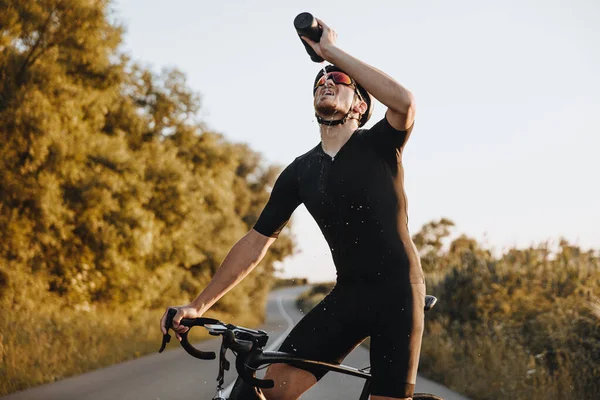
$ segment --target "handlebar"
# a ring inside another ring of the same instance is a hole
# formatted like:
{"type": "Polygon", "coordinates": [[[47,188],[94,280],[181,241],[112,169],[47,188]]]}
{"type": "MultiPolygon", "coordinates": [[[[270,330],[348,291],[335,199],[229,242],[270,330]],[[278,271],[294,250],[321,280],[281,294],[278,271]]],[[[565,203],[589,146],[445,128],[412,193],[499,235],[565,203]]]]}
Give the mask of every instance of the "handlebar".
{"type": "MultiPolygon", "coordinates": [[[[191,355],[199,359],[212,360],[216,358],[216,354],[213,352],[204,352],[196,348],[189,343],[188,336],[189,330],[184,333],[180,334],[181,338],[181,346],[191,355]]],[[[193,319],[185,318],[180,321],[180,324],[190,328],[196,326],[202,326],[214,324],[217,325],[222,323],[216,319],[206,318],[197,318],[193,319]]],[[[159,353],[161,353],[165,348],[167,343],[169,343],[171,337],[168,333],[168,329],[172,329],[172,322],[178,310],[172,308],[168,310],[167,319],[166,317],[165,326],[167,333],[163,335],[163,339],[159,353]]]]}
{"type": "MultiPolygon", "coordinates": [[[[229,324],[227,325],[220,321],[215,319],[202,317],[191,319],[185,318],[180,321],[180,324],[190,328],[197,326],[202,326],[208,329],[210,334],[223,336],[223,340],[221,348],[221,368],[228,370],[230,365],[224,358],[225,349],[230,349],[238,353],[236,360],[236,369],[241,378],[247,383],[253,386],[261,388],[273,388],[275,383],[271,380],[262,380],[255,377],[256,370],[249,366],[251,357],[260,353],[268,338],[266,332],[237,327],[229,324]]],[[[180,343],[187,353],[197,358],[207,360],[212,360],[216,358],[215,352],[205,352],[198,349],[191,345],[188,338],[189,330],[179,335],[182,339],[180,343]]],[[[165,349],[166,344],[170,342],[171,337],[167,330],[172,329],[172,323],[177,311],[176,309],[169,309],[165,323],[167,334],[163,335],[163,339],[159,353],[165,349]]]]}

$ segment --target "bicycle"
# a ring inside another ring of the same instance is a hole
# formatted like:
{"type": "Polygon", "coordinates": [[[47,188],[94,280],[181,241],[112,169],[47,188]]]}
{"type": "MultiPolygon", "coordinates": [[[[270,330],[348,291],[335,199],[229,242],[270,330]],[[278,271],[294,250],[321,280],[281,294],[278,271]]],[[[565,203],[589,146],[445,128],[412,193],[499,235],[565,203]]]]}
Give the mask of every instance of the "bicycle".
{"type": "MultiPolygon", "coordinates": [[[[258,400],[265,399],[260,389],[271,388],[275,385],[272,380],[265,380],[256,378],[256,372],[271,364],[278,363],[284,363],[299,368],[318,368],[366,379],[359,400],[369,400],[371,376],[369,371],[370,367],[359,369],[352,367],[305,359],[287,353],[276,351],[263,351],[269,337],[267,332],[224,323],[215,319],[202,317],[193,319],[182,319],[180,323],[190,329],[195,326],[201,326],[207,329],[210,335],[222,337],[222,343],[220,348],[216,395],[212,400],[258,400]],[[226,357],[227,350],[231,350],[236,357],[235,366],[239,375],[231,392],[229,399],[222,397],[225,372],[230,369],[230,364],[226,357]]],[[[191,356],[205,360],[214,360],[217,355],[213,352],[204,352],[191,345],[188,339],[189,330],[181,335],[181,345],[191,356]]],[[[159,353],[164,350],[171,337],[168,333],[177,310],[170,308],[166,321],[167,334],[164,335],[159,353]]],[[[436,395],[425,393],[415,393],[412,400],[444,400],[436,395]]],[[[429,310],[437,303],[437,298],[427,294],[425,301],[425,311],[429,310]]]]}

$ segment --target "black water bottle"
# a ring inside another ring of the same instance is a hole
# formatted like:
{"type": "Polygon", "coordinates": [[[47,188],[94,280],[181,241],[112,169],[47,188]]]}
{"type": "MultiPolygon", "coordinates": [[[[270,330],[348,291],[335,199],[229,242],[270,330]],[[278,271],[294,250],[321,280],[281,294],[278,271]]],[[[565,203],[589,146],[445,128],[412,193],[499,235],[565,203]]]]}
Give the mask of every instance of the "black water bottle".
{"type": "MultiPolygon", "coordinates": [[[[295,28],[299,36],[304,36],[316,42],[319,42],[323,31],[322,30],[317,21],[309,12],[303,12],[296,16],[294,23],[295,28]]],[[[325,60],[318,55],[308,43],[301,39],[302,42],[311,58],[312,61],[317,62],[322,62],[325,60]]]]}

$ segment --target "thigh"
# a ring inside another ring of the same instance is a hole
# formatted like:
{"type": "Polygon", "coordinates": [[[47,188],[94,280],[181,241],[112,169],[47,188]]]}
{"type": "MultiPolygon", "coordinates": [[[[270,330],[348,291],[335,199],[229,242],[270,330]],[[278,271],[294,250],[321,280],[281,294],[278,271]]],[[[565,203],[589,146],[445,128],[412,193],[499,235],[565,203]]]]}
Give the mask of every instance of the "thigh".
{"type": "Polygon", "coordinates": [[[373,376],[371,394],[376,395],[403,398],[412,396],[417,373],[424,323],[424,313],[425,285],[421,283],[411,283],[382,300],[383,304],[379,308],[371,337],[371,371],[373,376]]]}
{"type": "MultiPolygon", "coordinates": [[[[367,337],[366,323],[361,323],[361,318],[368,316],[360,310],[361,301],[348,289],[337,287],[316,306],[296,325],[282,344],[279,350],[304,358],[314,360],[338,364],[357,346],[367,337]]],[[[327,372],[318,368],[309,370],[319,381],[327,372]]]]}

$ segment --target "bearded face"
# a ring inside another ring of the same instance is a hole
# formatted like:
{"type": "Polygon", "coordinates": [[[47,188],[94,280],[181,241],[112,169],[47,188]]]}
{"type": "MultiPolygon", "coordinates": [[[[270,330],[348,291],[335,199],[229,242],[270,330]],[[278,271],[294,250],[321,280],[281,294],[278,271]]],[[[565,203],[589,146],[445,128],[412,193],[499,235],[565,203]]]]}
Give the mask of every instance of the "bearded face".
{"type": "Polygon", "coordinates": [[[314,100],[314,105],[316,113],[324,118],[331,118],[338,114],[343,117],[353,105],[354,97],[355,97],[354,88],[346,85],[336,84],[331,80],[327,80],[325,84],[318,87],[315,93],[314,100]]]}

